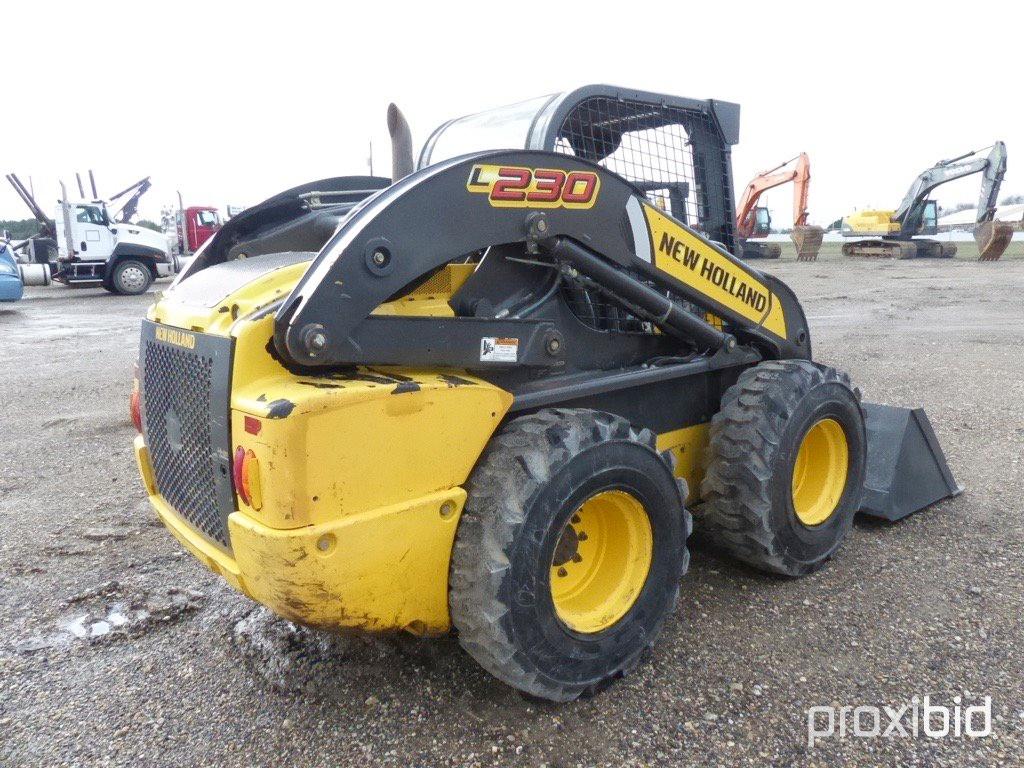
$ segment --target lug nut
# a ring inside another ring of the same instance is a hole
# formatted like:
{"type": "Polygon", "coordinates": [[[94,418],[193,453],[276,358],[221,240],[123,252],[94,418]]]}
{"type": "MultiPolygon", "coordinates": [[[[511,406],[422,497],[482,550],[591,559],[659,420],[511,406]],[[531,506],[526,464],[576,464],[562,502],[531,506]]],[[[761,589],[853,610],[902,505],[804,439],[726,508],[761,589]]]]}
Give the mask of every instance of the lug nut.
{"type": "Polygon", "coordinates": [[[378,266],[384,266],[387,261],[387,255],[382,249],[378,249],[373,252],[372,257],[371,257],[374,264],[378,266]]]}
{"type": "Polygon", "coordinates": [[[557,576],[563,577],[567,576],[567,571],[564,567],[560,567],[557,572],[557,576]]]}

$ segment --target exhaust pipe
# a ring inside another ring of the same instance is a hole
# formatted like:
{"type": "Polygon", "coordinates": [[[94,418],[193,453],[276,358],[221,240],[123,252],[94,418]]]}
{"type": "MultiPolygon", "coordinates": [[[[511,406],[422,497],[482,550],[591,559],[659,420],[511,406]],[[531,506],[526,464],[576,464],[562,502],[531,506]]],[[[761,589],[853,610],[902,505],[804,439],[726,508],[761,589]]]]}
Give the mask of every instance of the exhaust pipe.
{"type": "Polygon", "coordinates": [[[392,145],[392,181],[396,182],[414,171],[414,167],[411,130],[401,110],[392,102],[387,109],[387,123],[392,145]]]}

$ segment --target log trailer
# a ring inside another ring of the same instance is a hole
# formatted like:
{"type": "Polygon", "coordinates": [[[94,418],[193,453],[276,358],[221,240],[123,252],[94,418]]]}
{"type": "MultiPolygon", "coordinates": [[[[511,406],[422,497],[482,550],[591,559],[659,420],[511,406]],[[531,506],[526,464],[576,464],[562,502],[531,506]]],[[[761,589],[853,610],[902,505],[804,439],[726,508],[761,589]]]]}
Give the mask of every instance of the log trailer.
{"type": "Polygon", "coordinates": [[[593,693],[634,668],[673,611],[688,561],[687,539],[694,524],[727,553],[768,572],[798,577],[820,568],[840,547],[857,511],[895,520],[958,491],[923,411],[864,403],[846,374],[813,359],[810,330],[796,295],[783,283],[736,258],[730,148],[738,138],[739,106],[605,86],[588,87],[449,121],[434,131],[413,166],[408,128],[395,109],[388,114],[396,148],[393,177],[328,178],[283,192],[227,221],[151,309],[142,328],[138,379],[132,402],[139,470],[154,511],[182,545],[234,587],[290,620],[325,629],[434,635],[455,630],[465,650],[496,677],[530,695],[561,702],[593,693]]]}

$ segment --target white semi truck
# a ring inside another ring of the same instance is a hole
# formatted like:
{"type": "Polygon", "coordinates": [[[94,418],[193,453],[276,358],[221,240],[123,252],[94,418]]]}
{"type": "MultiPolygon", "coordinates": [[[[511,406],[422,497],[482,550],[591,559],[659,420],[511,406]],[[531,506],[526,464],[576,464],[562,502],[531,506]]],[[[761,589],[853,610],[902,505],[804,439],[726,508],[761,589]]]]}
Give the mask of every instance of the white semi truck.
{"type": "Polygon", "coordinates": [[[133,190],[137,191],[118,215],[118,221],[109,213],[107,200],[69,200],[65,186],[61,183],[61,196],[52,219],[46,216],[31,194],[14,174],[8,174],[7,178],[41,224],[40,232],[29,244],[36,244],[38,248],[24,248],[25,252],[35,254],[35,260],[48,263],[54,281],[77,286],[101,286],[113,293],[132,295],[144,293],[156,278],[174,276],[176,262],[164,234],[126,221],[134,212],[134,203],[148,187],[148,177],[110,199],[115,199],[133,190]]]}
{"type": "Polygon", "coordinates": [[[54,219],[58,254],[57,267],[52,279],[70,285],[99,285],[114,293],[132,295],[144,293],[156,278],[175,274],[174,263],[165,234],[135,224],[112,221],[104,201],[68,201],[62,184],[62,200],[58,203],[54,219]]]}

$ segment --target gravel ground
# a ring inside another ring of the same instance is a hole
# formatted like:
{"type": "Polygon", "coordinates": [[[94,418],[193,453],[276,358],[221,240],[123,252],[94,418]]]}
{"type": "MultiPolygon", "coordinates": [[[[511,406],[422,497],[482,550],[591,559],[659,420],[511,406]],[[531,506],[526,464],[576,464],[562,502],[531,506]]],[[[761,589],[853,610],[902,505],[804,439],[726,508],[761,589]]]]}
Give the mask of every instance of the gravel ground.
{"type": "Polygon", "coordinates": [[[807,265],[786,261],[767,265],[795,288],[810,318],[818,358],[848,370],[869,401],[925,406],[965,493],[895,525],[860,521],[844,549],[822,572],[799,581],[769,578],[697,547],[675,616],[639,672],[594,699],[560,707],[528,701],[484,674],[453,640],[337,638],[293,628],[233,592],[181,550],[148,511],[134,465],[127,402],[139,320],[152,297],[118,298],[97,290],[29,289],[27,300],[0,311],[0,517],[0,766],[116,765],[653,765],[1021,765],[1024,749],[1024,651],[1022,647],[1024,368],[1021,357],[1024,262],[856,263],[829,260],[807,265]],[[992,701],[993,735],[985,738],[824,738],[809,749],[806,723],[809,706],[901,705],[926,694],[942,704],[992,701]]]}

